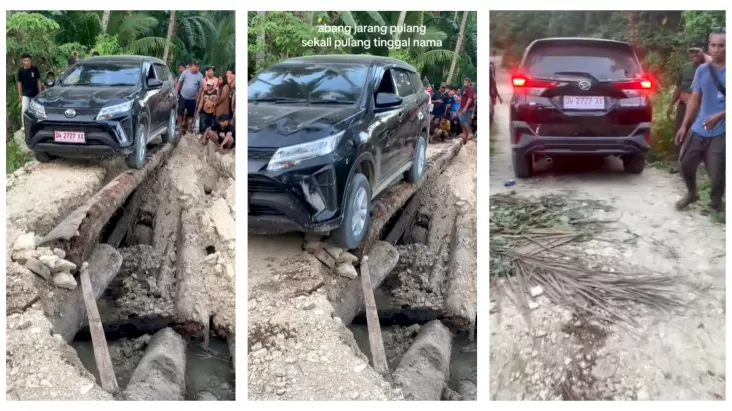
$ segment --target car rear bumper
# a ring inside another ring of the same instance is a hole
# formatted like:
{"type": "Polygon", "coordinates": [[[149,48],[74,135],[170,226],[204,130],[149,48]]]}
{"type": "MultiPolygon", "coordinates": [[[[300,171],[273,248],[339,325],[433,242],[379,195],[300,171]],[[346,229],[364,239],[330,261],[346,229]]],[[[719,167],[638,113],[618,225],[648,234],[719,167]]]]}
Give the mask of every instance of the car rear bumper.
{"type": "Polygon", "coordinates": [[[525,123],[519,122],[512,123],[513,152],[520,154],[570,155],[627,155],[646,154],[649,150],[651,123],[642,123],[628,136],[623,137],[601,136],[584,137],[568,136],[539,136],[531,131],[525,123]]]}

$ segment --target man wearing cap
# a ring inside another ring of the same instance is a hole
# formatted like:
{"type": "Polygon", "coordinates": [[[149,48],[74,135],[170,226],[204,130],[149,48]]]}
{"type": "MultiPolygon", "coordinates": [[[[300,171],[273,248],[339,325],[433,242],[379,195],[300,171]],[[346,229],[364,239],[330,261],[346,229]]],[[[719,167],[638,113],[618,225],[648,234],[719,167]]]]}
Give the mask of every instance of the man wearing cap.
{"type": "Polygon", "coordinates": [[[212,79],[205,79],[205,87],[202,91],[199,97],[197,107],[197,111],[200,115],[199,131],[203,135],[207,129],[213,126],[215,122],[215,115],[218,96],[218,91],[215,87],[212,79]]]}
{"type": "Polygon", "coordinates": [[[691,87],[692,93],[688,99],[686,112],[682,123],[676,135],[676,141],[678,145],[684,144],[681,154],[680,171],[687,188],[687,194],[675,204],[680,211],[698,200],[697,182],[696,178],[699,165],[704,161],[711,183],[709,211],[716,212],[722,211],[722,201],[725,189],[726,151],[726,31],[724,27],[718,27],[713,30],[709,37],[709,52],[713,62],[700,65],[696,71],[691,87]]]}
{"type": "MultiPolygon", "coordinates": [[[[689,44],[688,52],[691,61],[682,67],[676,85],[671,102],[667,111],[667,116],[670,121],[673,116],[674,106],[676,106],[676,112],[674,134],[677,133],[683,121],[686,110],[688,100],[692,95],[691,85],[698,67],[705,62],[704,43],[700,41],[694,41],[689,44]]],[[[680,146],[677,146],[676,152],[677,160],[680,153],[680,146]]],[[[675,166],[670,172],[676,172],[675,166]]]]}
{"type": "Polygon", "coordinates": [[[178,122],[184,134],[188,128],[190,121],[195,118],[196,112],[196,101],[203,86],[203,76],[199,71],[199,63],[192,63],[189,69],[185,70],[180,76],[177,83],[176,88],[177,93],[180,97],[178,111],[178,122]]]}

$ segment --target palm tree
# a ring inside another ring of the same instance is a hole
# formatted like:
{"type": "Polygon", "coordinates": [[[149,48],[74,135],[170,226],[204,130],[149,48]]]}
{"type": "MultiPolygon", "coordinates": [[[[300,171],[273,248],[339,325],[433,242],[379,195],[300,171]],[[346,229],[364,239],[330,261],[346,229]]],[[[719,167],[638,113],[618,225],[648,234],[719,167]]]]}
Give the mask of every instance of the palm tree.
{"type": "MultiPolygon", "coordinates": [[[[407,11],[401,11],[398,19],[397,26],[400,27],[403,25],[407,14],[407,11]]],[[[400,35],[400,31],[397,29],[394,34],[394,38],[395,42],[399,40],[400,35]]]]}
{"type": "MultiPolygon", "coordinates": [[[[257,41],[259,49],[256,55],[256,70],[261,71],[264,67],[264,61],[265,57],[264,53],[265,41],[265,33],[263,30],[258,36],[257,41]]],[[[258,11],[257,13],[263,20],[266,13],[265,11],[258,11]]]]}
{"type": "Polygon", "coordinates": [[[175,9],[170,11],[170,16],[168,28],[164,50],[162,60],[166,62],[168,57],[173,36],[175,29],[175,19],[176,13],[175,9]]]}
{"type": "Polygon", "coordinates": [[[455,50],[448,75],[446,81],[448,83],[450,83],[454,74],[457,63],[462,46],[465,33],[465,28],[467,21],[468,13],[470,12],[466,11],[463,14],[460,28],[456,45],[455,50]]]}
{"type": "Polygon", "coordinates": [[[111,11],[112,10],[104,10],[102,18],[102,34],[106,34],[109,22],[111,11]]]}

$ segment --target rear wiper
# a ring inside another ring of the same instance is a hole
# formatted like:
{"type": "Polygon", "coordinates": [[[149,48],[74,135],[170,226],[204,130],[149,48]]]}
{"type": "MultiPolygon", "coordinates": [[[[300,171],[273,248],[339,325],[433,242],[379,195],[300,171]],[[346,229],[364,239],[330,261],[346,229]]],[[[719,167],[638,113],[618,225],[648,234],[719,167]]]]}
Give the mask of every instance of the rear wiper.
{"type": "Polygon", "coordinates": [[[596,82],[599,82],[599,80],[589,73],[585,72],[575,71],[559,71],[561,72],[556,72],[553,74],[558,75],[580,76],[588,78],[596,82]]]}
{"type": "Polygon", "coordinates": [[[318,100],[316,101],[311,101],[311,104],[346,104],[350,105],[351,104],[355,104],[355,101],[349,100],[318,100]]]}

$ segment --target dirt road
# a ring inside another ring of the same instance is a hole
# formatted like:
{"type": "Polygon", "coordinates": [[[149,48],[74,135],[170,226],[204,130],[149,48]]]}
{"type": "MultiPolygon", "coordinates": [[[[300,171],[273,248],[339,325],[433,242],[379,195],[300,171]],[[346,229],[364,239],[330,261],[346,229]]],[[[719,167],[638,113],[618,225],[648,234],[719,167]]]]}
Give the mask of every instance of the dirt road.
{"type": "MultiPolygon", "coordinates": [[[[544,167],[535,178],[518,181],[511,189],[521,196],[563,195],[576,199],[600,200],[614,208],[613,217],[620,220],[608,226],[610,242],[594,240],[584,244],[587,255],[658,272],[679,275],[678,289],[688,294],[691,301],[686,307],[664,315],[639,309],[633,313],[640,325],[629,331],[615,324],[597,327],[590,337],[595,344],[588,348],[586,334],[567,332],[576,320],[570,311],[540,299],[540,307],[530,312],[533,328],[528,327],[515,306],[504,300],[501,310],[491,310],[490,362],[491,398],[499,400],[563,399],[562,390],[557,388],[567,380],[585,382],[584,397],[600,399],[675,400],[717,400],[725,398],[725,226],[714,223],[696,211],[676,212],[673,204],[685,191],[679,176],[648,167],[642,175],[623,174],[620,160],[608,159],[600,168],[559,171],[555,164],[544,167]],[[621,242],[630,235],[637,240],[633,244],[621,242]]],[[[505,72],[498,72],[499,91],[506,103],[497,105],[491,140],[490,194],[510,191],[502,183],[514,177],[511,164],[508,102],[511,96],[510,81],[505,72]]]]}

